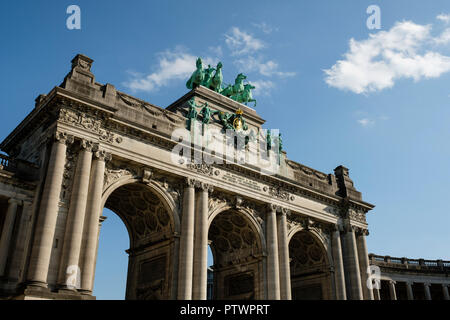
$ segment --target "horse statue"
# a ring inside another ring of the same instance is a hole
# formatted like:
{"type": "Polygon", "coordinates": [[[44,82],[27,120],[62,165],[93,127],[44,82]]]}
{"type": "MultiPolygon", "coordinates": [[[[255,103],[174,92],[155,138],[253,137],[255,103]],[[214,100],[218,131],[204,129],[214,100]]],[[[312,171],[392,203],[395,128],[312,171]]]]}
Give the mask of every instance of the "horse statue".
{"type": "Polygon", "coordinates": [[[220,93],[222,85],[223,78],[222,71],[222,64],[223,63],[219,62],[215,70],[215,73],[210,82],[209,87],[211,89],[215,91],[220,93]]]}
{"type": "Polygon", "coordinates": [[[234,95],[238,95],[238,94],[243,92],[244,91],[244,87],[243,80],[247,79],[246,78],[246,76],[241,73],[239,74],[238,74],[235,80],[235,84],[233,85],[229,85],[221,91],[221,94],[226,95],[224,96],[230,97],[234,95]]]}
{"type": "Polygon", "coordinates": [[[232,95],[230,98],[238,102],[247,104],[249,102],[254,102],[254,106],[252,107],[256,107],[256,101],[257,100],[253,99],[251,91],[253,89],[256,87],[250,84],[246,84],[244,85],[244,89],[242,92],[235,95],[232,95]]]}
{"type": "Polygon", "coordinates": [[[187,80],[186,86],[188,89],[192,89],[200,85],[201,85],[204,80],[205,76],[205,73],[202,66],[202,61],[200,57],[199,57],[196,62],[196,66],[197,68],[193,73],[188,81],[187,80]]]}
{"type": "Polygon", "coordinates": [[[203,86],[207,88],[209,88],[212,80],[212,75],[215,68],[212,68],[209,64],[207,69],[206,67],[204,70],[204,79],[201,84],[203,86]]]}

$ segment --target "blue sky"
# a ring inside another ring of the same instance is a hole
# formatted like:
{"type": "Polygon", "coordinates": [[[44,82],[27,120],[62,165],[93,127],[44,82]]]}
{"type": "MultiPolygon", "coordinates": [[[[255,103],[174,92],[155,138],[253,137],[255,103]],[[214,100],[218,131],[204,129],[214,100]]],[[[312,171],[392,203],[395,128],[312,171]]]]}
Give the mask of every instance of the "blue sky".
{"type": "MultiPolygon", "coordinates": [[[[448,141],[450,137],[450,3],[446,1],[282,1],[83,1],[42,1],[2,1],[0,13],[0,32],[2,37],[0,89],[3,120],[0,130],[0,137],[4,138],[32,110],[37,94],[46,93],[61,82],[69,70],[71,60],[76,53],[84,53],[95,60],[92,70],[100,83],[112,83],[119,89],[162,107],[167,106],[186,92],[185,83],[198,55],[210,63],[223,62],[224,82],[232,82],[237,73],[244,72],[257,88],[254,97],[258,100],[257,111],[266,121],[265,128],[280,129],[288,158],[328,173],[341,164],[347,166],[358,190],[363,191],[363,199],[377,206],[368,216],[369,227],[368,250],[376,254],[450,260],[448,252],[450,216],[448,201],[450,174],[448,141]],[[81,30],[68,30],[66,8],[75,3],[81,8],[81,30]],[[381,10],[381,30],[369,30],[366,25],[368,5],[377,4],[381,10]]],[[[125,228],[114,214],[104,212],[108,217],[102,229],[95,287],[97,298],[123,298],[125,290],[128,240],[125,228]]]]}

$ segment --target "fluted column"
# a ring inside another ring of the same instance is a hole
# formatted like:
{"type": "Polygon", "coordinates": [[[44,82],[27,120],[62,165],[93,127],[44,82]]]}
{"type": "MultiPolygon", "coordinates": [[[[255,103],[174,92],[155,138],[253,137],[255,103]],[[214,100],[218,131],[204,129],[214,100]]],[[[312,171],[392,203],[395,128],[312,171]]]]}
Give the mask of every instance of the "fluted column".
{"type": "Polygon", "coordinates": [[[392,280],[389,280],[389,288],[390,296],[391,300],[397,300],[395,284],[396,284],[396,282],[392,280]]]}
{"type": "Polygon", "coordinates": [[[194,234],[195,212],[195,180],[188,178],[184,189],[183,204],[181,223],[181,235],[180,242],[179,263],[178,286],[178,299],[183,300],[190,300],[192,296],[193,267],[194,245],[194,234]]]}
{"type": "Polygon", "coordinates": [[[365,300],[374,300],[373,292],[371,288],[367,285],[368,275],[369,261],[366,241],[366,237],[369,233],[367,229],[358,231],[357,246],[359,262],[360,267],[361,279],[361,283],[363,294],[365,300]]]}
{"type": "Polygon", "coordinates": [[[14,222],[16,218],[17,208],[19,204],[19,200],[11,198],[8,201],[8,207],[7,211],[2,230],[0,241],[0,276],[5,274],[6,263],[11,242],[12,234],[13,234],[14,222]]]}
{"type": "Polygon", "coordinates": [[[111,155],[103,150],[98,150],[93,154],[94,158],[91,170],[91,176],[89,184],[89,193],[87,199],[83,240],[83,244],[81,254],[80,268],[81,272],[81,291],[89,294],[92,293],[94,280],[95,268],[99,230],[99,221],[102,209],[101,205],[105,167],[105,162],[111,159],[111,155]]]}
{"type": "Polygon", "coordinates": [[[450,285],[446,284],[442,284],[442,288],[443,292],[444,300],[450,300],[450,297],[448,287],[450,285]]]}
{"type": "Polygon", "coordinates": [[[355,226],[348,226],[347,231],[345,236],[346,238],[346,247],[347,253],[346,270],[347,274],[350,278],[351,288],[351,300],[363,300],[363,296],[362,289],[361,280],[359,263],[358,254],[355,235],[355,226]]]}
{"type": "Polygon", "coordinates": [[[406,282],[407,296],[408,300],[414,300],[413,290],[412,286],[412,282],[408,281],[406,282]]]}
{"type": "Polygon", "coordinates": [[[282,207],[281,213],[277,217],[278,243],[279,260],[280,288],[280,299],[285,300],[291,300],[291,283],[290,274],[289,251],[288,241],[287,226],[287,219],[286,215],[290,212],[286,209],[282,207]]]}
{"type": "Polygon", "coordinates": [[[26,257],[28,241],[31,232],[30,227],[30,223],[32,212],[32,200],[23,200],[23,206],[21,216],[19,222],[19,226],[14,246],[14,254],[11,258],[10,266],[9,268],[8,277],[14,279],[18,279],[20,283],[23,278],[23,270],[26,257]]]}
{"type": "Polygon", "coordinates": [[[42,197],[35,230],[34,241],[29,266],[28,276],[29,284],[37,286],[47,287],[47,278],[57,218],[58,212],[58,206],[63,178],[67,147],[65,143],[73,143],[73,137],[61,132],[56,132],[54,137],[55,141],[52,146],[42,197]]]}
{"type": "MultiPolygon", "coordinates": [[[[74,176],[73,187],[71,196],[70,205],[67,217],[64,241],[62,252],[62,257],[59,270],[58,283],[62,289],[75,289],[78,285],[77,283],[73,284],[68,284],[68,267],[73,268],[73,272],[78,272],[82,238],[89,187],[89,181],[91,169],[92,155],[92,143],[83,139],[80,143],[80,149],[74,176]]],[[[75,279],[81,276],[79,273],[75,279]]]]}
{"type": "Polygon", "coordinates": [[[430,289],[431,284],[429,283],[424,283],[425,299],[428,300],[432,300],[430,289]]]}
{"type": "Polygon", "coordinates": [[[195,220],[194,252],[194,266],[192,298],[196,300],[206,300],[207,296],[207,261],[208,239],[208,192],[212,192],[212,186],[205,183],[201,183],[198,198],[198,203],[196,200],[196,206],[197,210],[195,220]]]}
{"type": "Polygon", "coordinates": [[[334,264],[335,275],[336,291],[336,296],[337,300],[347,300],[346,294],[345,279],[341,244],[340,231],[338,226],[335,226],[332,236],[332,248],[334,264]]]}
{"type": "Polygon", "coordinates": [[[278,252],[277,229],[276,218],[277,206],[273,205],[269,205],[269,209],[267,213],[266,226],[266,236],[268,256],[267,259],[267,267],[268,299],[273,300],[280,300],[280,284],[279,267],[278,252]]]}

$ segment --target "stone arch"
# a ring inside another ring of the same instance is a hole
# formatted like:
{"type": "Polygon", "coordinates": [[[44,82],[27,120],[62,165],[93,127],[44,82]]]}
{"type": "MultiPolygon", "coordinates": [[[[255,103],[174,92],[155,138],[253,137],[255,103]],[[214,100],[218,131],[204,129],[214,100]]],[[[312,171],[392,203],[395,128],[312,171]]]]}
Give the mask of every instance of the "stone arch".
{"type": "Polygon", "coordinates": [[[140,178],[127,174],[106,185],[102,195],[102,208],[107,207],[117,214],[125,224],[130,238],[130,248],[127,252],[129,256],[126,299],[171,299],[176,297],[176,287],[178,264],[178,239],[176,235],[179,231],[180,225],[177,205],[172,196],[158,182],[152,181],[144,184],[140,178]]]}
{"type": "Polygon", "coordinates": [[[306,229],[300,226],[296,226],[295,228],[291,229],[288,235],[292,298],[302,300],[312,300],[331,299],[333,287],[331,272],[332,261],[329,243],[325,237],[314,228],[310,228],[306,229]]]}
{"type": "Polygon", "coordinates": [[[263,254],[265,245],[261,227],[253,215],[241,209],[238,209],[228,205],[223,205],[210,212],[209,219],[208,238],[210,241],[214,259],[213,271],[214,291],[213,297],[217,299],[261,299],[263,290],[262,286],[263,280],[262,266],[263,254]]]}
{"type": "Polygon", "coordinates": [[[259,238],[260,243],[262,252],[266,252],[266,243],[265,234],[261,223],[255,215],[251,212],[245,208],[237,208],[227,203],[218,205],[210,211],[208,217],[208,230],[215,217],[221,213],[231,210],[238,212],[249,222],[254,229],[257,234],[259,238]]]}
{"type": "Polygon", "coordinates": [[[173,219],[174,232],[179,233],[180,231],[180,219],[179,210],[178,206],[172,196],[157,183],[151,180],[149,183],[142,183],[142,179],[130,175],[126,175],[121,177],[113,182],[109,184],[104,188],[102,196],[101,208],[103,209],[107,200],[112,193],[116,190],[123,186],[130,184],[140,184],[144,187],[147,186],[154,192],[158,195],[165,205],[167,210],[170,212],[173,219]]]}

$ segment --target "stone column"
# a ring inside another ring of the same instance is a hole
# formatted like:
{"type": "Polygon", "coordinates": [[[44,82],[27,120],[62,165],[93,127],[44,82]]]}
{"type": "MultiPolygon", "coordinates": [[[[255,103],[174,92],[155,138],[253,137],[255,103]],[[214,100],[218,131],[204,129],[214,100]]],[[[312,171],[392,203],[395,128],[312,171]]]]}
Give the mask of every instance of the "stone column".
{"type": "Polygon", "coordinates": [[[345,241],[347,253],[346,270],[347,274],[345,275],[350,277],[351,289],[351,295],[350,299],[355,300],[363,300],[359,262],[355,234],[355,226],[349,226],[346,233],[345,237],[346,237],[345,241]]]}
{"type": "Polygon", "coordinates": [[[450,285],[446,284],[442,284],[442,288],[443,292],[444,300],[450,300],[450,297],[448,287],[450,285]]]}
{"type": "Polygon", "coordinates": [[[374,299],[377,300],[381,300],[380,291],[381,290],[374,287],[373,289],[374,299]]]}
{"type": "Polygon", "coordinates": [[[56,132],[54,137],[56,140],[52,146],[45,182],[42,194],[41,202],[37,220],[31,257],[29,262],[28,277],[29,284],[36,286],[47,287],[47,278],[54,237],[55,230],[58,212],[58,208],[66,158],[67,143],[73,143],[73,137],[61,132],[56,132]]]}
{"type": "Polygon", "coordinates": [[[413,290],[412,286],[412,282],[408,281],[406,282],[407,296],[408,300],[414,300],[413,290]]]}
{"type": "Polygon", "coordinates": [[[80,263],[81,277],[81,291],[88,294],[92,294],[94,280],[96,256],[96,252],[99,232],[99,221],[102,209],[101,205],[105,168],[105,162],[111,159],[111,155],[102,150],[99,150],[94,153],[94,159],[92,165],[90,182],[89,183],[89,193],[87,201],[86,208],[83,245],[81,255],[82,258],[80,263]]]}
{"type": "Polygon", "coordinates": [[[278,252],[277,230],[276,219],[277,206],[271,204],[267,213],[266,230],[266,238],[268,254],[267,261],[267,276],[268,300],[280,300],[280,284],[278,252]]]}
{"type": "Polygon", "coordinates": [[[369,279],[368,275],[369,261],[367,248],[366,241],[366,237],[369,233],[367,229],[358,231],[357,246],[359,262],[360,267],[361,279],[361,283],[363,294],[365,300],[374,300],[373,292],[367,284],[367,280],[369,279]]]}
{"type": "Polygon", "coordinates": [[[424,283],[425,299],[428,300],[432,300],[431,295],[430,288],[431,284],[429,283],[424,283]]]}
{"type": "Polygon", "coordinates": [[[195,220],[194,250],[194,266],[193,283],[192,298],[196,300],[206,300],[207,296],[207,260],[208,238],[208,192],[212,192],[212,186],[201,182],[197,205],[197,210],[195,220]]]}
{"type": "Polygon", "coordinates": [[[12,237],[15,219],[16,219],[17,208],[19,204],[19,200],[11,198],[8,201],[8,207],[7,211],[2,230],[0,241],[0,276],[5,274],[5,269],[12,237]]]}
{"type": "Polygon", "coordinates": [[[181,236],[180,240],[179,263],[178,286],[178,299],[183,300],[190,300],[192,296],[193,266],[194,244],[194,234],[195,212],[195,180],[187,178],[187,183],[184,189],[183,204],[181,223],[181,236]]]}
{"type": "MultiPolygon", "coordinates": [[[[68,268],[73,269],[73,272],[78,272],[80,269],[79,261],[85,216],[89,187],[89,180],[91,171],[92,153],[92,142],[82,140],[80,144],[80,149],[74,176],[73,187],[70,202],[69,210],[67,216],[64,240],[62,251],[62,257],[59,270],[58,283],[62,289],[79,289],[78,282],[70,284],[66,283],[69,277],[68,268]]],[[[76,277],[70,277],[78,280],[81,275],[77,273],[76,277]]]]}
{"type": "Polygon", "coordinates": [[[279,260],[280,286],[280,299],[285,300],[291,300],[291,286],[290,271],[289,254],[289,250],[287,228],[287,217],[286,217],[289,212],[290,211],[282,207],[281,213],[277,217],[278,243],[279,260]]]}
{"type": "Polygon", "coordinates": [[[26,258],[27,246],[29,242],[28,240],[31,232],[30,227],[30,223],[32,212],[32,201],[28,200],[23,200],[23,207],[21,215],[19,222],[19,227],[17,233],[17,237],[15,241],[14,248],[14,254],[11,260],[8,274],[8,278],[17,279],[20,283],[24,275],[23,274],[24,266],[26,258]]]}
{"type": "Polygon", "coordinates": [[[395,286],[396,282],[392,280],[389,280],[389,288],[390,296],[391,300],[397,300],[396,291],[395,286]]]}
{"type": "Polygon", "coordinates": [[[336,225],[332,235],[332,248],[334,264],[335,276],[336,292],[336,296],[337,300],[347,300],[346,293],[345,281],[344,268],[343,263],[342,250],[339,227],[336,225]]]}

